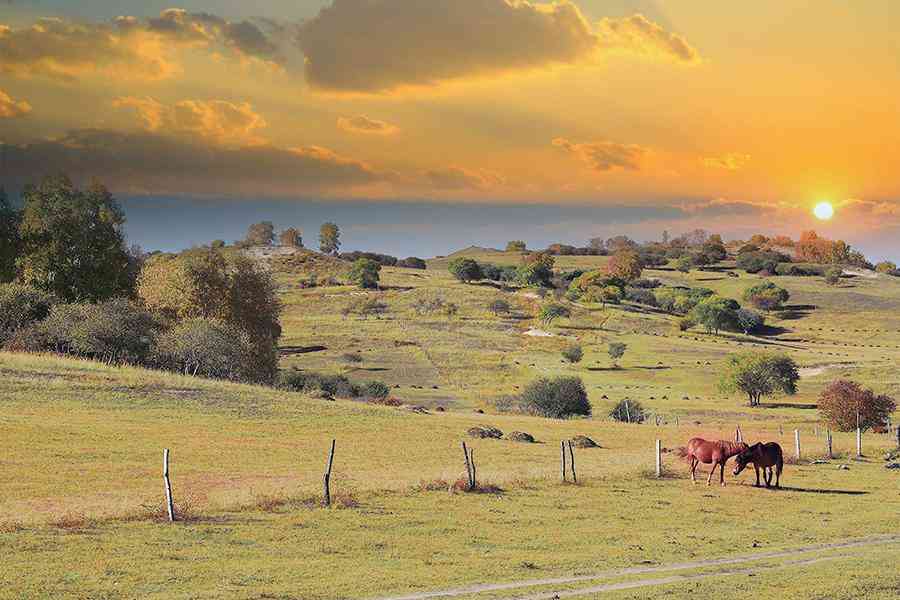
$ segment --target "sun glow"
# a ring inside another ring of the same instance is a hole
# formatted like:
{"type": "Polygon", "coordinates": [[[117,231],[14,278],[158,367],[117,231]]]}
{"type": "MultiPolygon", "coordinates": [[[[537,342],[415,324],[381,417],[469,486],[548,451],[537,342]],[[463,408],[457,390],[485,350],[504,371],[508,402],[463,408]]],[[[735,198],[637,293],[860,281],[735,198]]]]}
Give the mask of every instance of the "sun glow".
{"type": "Polygon", "coordinates": [[[834,209],[830,202],[820,202],[814,207],[813,212],[816,217],[821,220],[828,220],[832,218],[834,214],[834,209]]]}

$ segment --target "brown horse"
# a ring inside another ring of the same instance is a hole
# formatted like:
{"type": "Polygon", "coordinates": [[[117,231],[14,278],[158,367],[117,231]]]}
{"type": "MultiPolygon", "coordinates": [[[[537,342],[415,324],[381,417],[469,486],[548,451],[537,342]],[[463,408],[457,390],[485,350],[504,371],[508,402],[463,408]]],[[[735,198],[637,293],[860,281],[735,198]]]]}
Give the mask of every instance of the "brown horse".
{"type": "Polygon", "coordinates": [[[774,468],[775,480],[775,487],[780,487],[780,479],[783,469],[783,455],[781,446],[773,441],[768,443],[757,443],[737,455],[733,475],[738,476],[748,463],[753,463],[756,474],[756,487],[760,487],[760,468],[763,468],[766,487],[770,487],[774,468]]]}
{"type": "Polygon", "coordinates": [[[690,460],[691,475],[692,481],[696,483],[695,474],[700,462],[713,465],[708,477],[707,485],[711,485],[711,479],[716,467],[720,467],[720,484],[725,487],[724,468],[728,459],[747,450],[748,446],[744,443],[735,443],[721,440],[717,441],[708,441],[701,438],[692,438],[687,444],[687,455],[690,460]]]}

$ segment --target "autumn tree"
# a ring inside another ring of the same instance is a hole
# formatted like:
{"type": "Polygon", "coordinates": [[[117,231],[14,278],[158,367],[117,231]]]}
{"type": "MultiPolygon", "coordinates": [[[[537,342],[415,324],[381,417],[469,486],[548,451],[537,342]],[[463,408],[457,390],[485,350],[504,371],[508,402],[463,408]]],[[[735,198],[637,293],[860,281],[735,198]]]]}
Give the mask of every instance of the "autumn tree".
{"type": "Polygon", "coordinates": [[[506,252],[517,252],[522,253],[526,252],[526,242],[519,240],[514,240],[508,242],[506,246],[506,252]]]}
{"type": "Polygon", "coordinates": [[[286,247],[299,248],[303,248],[302,236],[300,231],[292,227],[281,232],[279,236],[279,241],[280,245],[286,247]]]}
{"type": "Polygon", "coordinates": [[[642,267],[639,255],[635,250],[621,250],[611,257],[607,265],[607,271],[609,275],[616,277],[625,281],[631,281],[640,278],[642,271],[642,267]]]}
{"type": "Polygon", "coordinates": [[[818,404],[819,411],[825,421],[835,428],[841,431],[852,431],[858,427],[864,430],[885,424],[896,408],[896,402],[889,396],[876,394],[873,390],[865,388],[852,381],[844,380],[836,380],[827,386],[821,393],[818,404]]]}
{"type": "Polygon", "coordinates": [[[553,256],[546,252],[537,252],[522,257],[522,263],[518,268],[516,274],[516,281],[523,285],[546,286],[550,286],[555,260],[553,256]]]}
{"type": "Polygon", "coordinates": [[[46,177],[39,185],[26,187],[23,195],[24,205],[19,226],[20,249],[16,264],[19,278],[22,283],[42,289],[65,301],[97,301],[132,293],[134,282],[130,279],[129,258],[122,229],[125,219],[119,205],[106,188],[95,182],[87,190],[78,190],[66,176],[46,177]]]}
{"type": "Polygon", "coordinates": [[[335,223],[327,222],[320,227],[320,251],[325,254],[337,254],[341,245],[340,236],[340,229],[335,223]]]}
{"type": "Polygon", "coordinates": [[[272,221],[263,221],[249,226],[245,240],[248,245],[267,246],[271,246],[275,239],[275,229],[272,221]]]}

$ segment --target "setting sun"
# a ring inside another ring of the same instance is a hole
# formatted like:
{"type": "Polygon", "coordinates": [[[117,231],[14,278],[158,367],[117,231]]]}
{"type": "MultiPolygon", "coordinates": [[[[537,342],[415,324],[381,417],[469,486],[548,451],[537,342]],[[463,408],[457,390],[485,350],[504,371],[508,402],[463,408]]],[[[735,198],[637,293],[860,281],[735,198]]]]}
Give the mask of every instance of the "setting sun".
{"type": "Polygon", "coordinates": [[[820,202],[815,206],[813,210],[814,214],[818,219],[823,220],[828,220],[832,218],[834,214],[834,210],[832,205],[828,202],[820,202]]]}

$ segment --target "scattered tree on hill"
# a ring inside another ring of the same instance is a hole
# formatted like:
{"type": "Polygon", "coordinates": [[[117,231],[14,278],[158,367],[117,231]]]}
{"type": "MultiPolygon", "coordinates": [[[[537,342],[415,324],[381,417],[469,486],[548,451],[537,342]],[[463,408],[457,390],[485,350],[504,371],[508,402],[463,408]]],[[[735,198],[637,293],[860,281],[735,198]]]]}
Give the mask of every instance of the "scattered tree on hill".
{"type": "Polygon", "coordinates": [[[736,261],[737,268],[743,270],[748,273],[776,273],[780,262],[787,262],[788,257],[772,251],[750,251],[748,252],[739,252],[736,261]]]}
{"type": "Polygon", "coordinates": [[[5,191],[0,187],[0,283],[10,282],[16,277],[16,258],[19,253],[19,229],[20,213],[14,209],[8,201],[5,191]]]}
{"type": "Polygon", "coordinates": [[[825,272],[824,279],[827,284],[833,286],[837,286],[841,281],[843,273],[843,268],[834,266],[836,267],[829,267],[825,272]]]}
{"type": "Polygon", "coordinates": [[[620,342],[610,342],[608,346],[608,354],[612,360],[615,368],[618,369],[619,367],[618,361],[625,355],[627,348],[627,344],[620,342]]]}
{"type": "Polygon", "coordinates": [[[286,229],[279,234],[279,244],[284,247],[299,248],[303,248],[302,235],[298,229],[292,227],[287,229],[286,229]]]}
{"type": "Polygon", "coordinates": [[[615,236],[606,240],[605,245],[605,249],[612,254],[625,250],[635,250],[638,246],[637,242],[628,237],[623,235],[618,236],[615,236]]]}
{"type": "Polygon", "coordinates": [[[561,352],[563,358],[570,363],[579,363],[582,359],[584,354],[581,346],[577,344],[572,344],[563,349],[561,352]]]}
{"type": "Polygon", "coordinates": [[[450,261],[448,268],[449,272],[460,281],[466,283],[482,279],[483,275],[480,265],[473,259],[466,257],[459,257],[450,261]]]}
{"type": "Polygon", "coordinates": [[[750,406],[759,406],[762,397],[778,392],[790,395],[796,394],[799,375],[796,363],[788,355],[766,352],[750,352],[731,355],[727,361],[726,370],[720,381],[720,389],[725,393],[741,392],[748,396],[750,406]]]}
{"type": "Polygon", "coordinates": [[[635,250],[619,250],[610,259],[607,265],[607,272],[612,276],[627,282],[637,279],[641,276],[642,271],[642,267],[639,255],[635,250]]]}
{"type": "Polygon", "coordinates": [[[590,416],[591,408],[582,380],[577,377],[557,377],[553,379],[542,378],[532,382],[526,386],[520,396],[519,404],[523,410],[532,414],[550,418],[567,418],[573,416],[590,416]]]}
{"type": "Polygon", "coordinates": [[[749,302],[758,309],[769,311],[775,310],[781,308],[786,301],[790,298],[790,293],[786,290],[769,281],[767,281],[756,285],[746,290],[743,296],[745,300],[749,302]]]}
{"type": "Polygon", "coordinates": [[[426,261],[420,258],[416,257],[409,257],[402,260],[398,261],[396,266],[404,268],[416,269],[423,270],[427,269],[427,265],[426,261]]]}
{"type": "Polygon", "coordinates": [[[694,261],[690,255],[685,254],[678,258],[675,263],[675,267],[679,272],[686,273],[690,272],[694,265],[694,261]]]}
{"type": "Polygon", "coordinates": [[[270,246],[274,243],[275,237],[275,231],[274,224],[270,221],[263,221],[249,226],[244,242],[249,245],[262,246],[270,246]]]}
{"type": "Polygon", "coordinates": [[[835,428],[841,431],[851,431],[859,427],[863,430],[884,425],[888,420],[896,408],[896,403],[893,398],[886,395],[878,395],[870,389],[866,389],[854,382],[846,380],[836,380],[827,386],[820,396],[818,404],[819,411],[825,421],[835,428]]]}
{"type": "Polygon", "coordinates": [[[379,263],[367,258],[360,258],[354,262],[349,273],[348,278],[350,282],[364,289],[377,289],[379,283],[381,266],[379,263]]]}
{"type": "Polygon", "coordinates": [[[727,251],[721,237],[717,234],[711,236],[702,246],[700,252],[705,259],[707,264],[712,264],[727,259],[727,251]]]}
{"type": "Polygon", "coordinates": [[[538,313],[538,318],[545,326],[549,326],[555,320],[559,318],[568,318],[570,315],[570,311],[565,305],[554,302],[550,302],[541,306],[538,313]]]}
{"type": "Polygon", "coordinates": [[[253,345],[247,333],[234,326],[213,319],[193,318],[180,323],[174,328],[160,337],[157,347],[157,362],[165,368],[182,372],[187,375],[234,380],[254,380],[257,375],[246,360],[247,355],[254,353],[253,345]]]}
{"type": "Polygon", "coordinates": [[[506,246],[506,252],[518,252],[523,253],[527,250],[525,242],[520,240],[514,240],[508,242],[506,246]]]}
{"type": "Polygon", "coordinates": [[[223,249],[226,247],[226,243],[224,240],[218,239],[214,240],[210,243],[210,247],[214,249],[219,250],[223,249]]]}
{"type": "Polygon", "coordinates": [[[516,276],[516,281],[523,285],[549,287],[553,276],[553,267],[555,263],[554,257],[545,251],[523,256],[523,261],[521,266],[517,269],[516,276]]]}
{"type": "Polygon", "coordinates": [[[337,254],[341,245],[340,238],[340,230],[337,225],[331,222],[325,222],[320,229],[320,251],[325,254],[337,254]]]}
{"type": "Polygon", "coordinates": [[[765,321],[763,315],[752,310],[744,308],[741,308],[736,311],[736,321],[741,330],[746,334],[756,331],[762,327],[765,321]]]}
{"type": "Polygon", "coordinates": [[[875,265],[875,270],[879,273],[886,274],[890,274],[897,270],[897,266],[894,262],[890,261],[882,261],[875,265]]]}
{"type": "Polygon", "coordinates": [[[24,206],[19,227],[20,246],[17,267],[20,282],[51,293],[65,301],[97,301],[132,293],[134,286],[122,229],[125,219],[119,205],[106,188],[96,182],[83,191],[76,188],[66,176],[46,177],[38,186],[28,186],[24,192],[24,206]]]}
{"type": "Polygon", "coordinates": [[[613,419],[619,422],[632,423],[643,423],[649,415],[639,401],[624,399],[615,405],[615,407],[610,411],[609,416],[613,419]]]}
{"type": "Polygon", "coordinates": [[[718,334],[721,329],[735,328],[737,324],[737,312],[741,307],[735,300],[716,296],[710,296],[697,304],[691,311],[691,316],[694,321],[704,327],[708,333],[718,334]]]}

